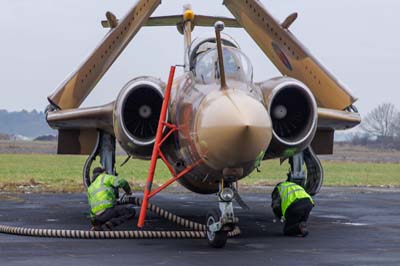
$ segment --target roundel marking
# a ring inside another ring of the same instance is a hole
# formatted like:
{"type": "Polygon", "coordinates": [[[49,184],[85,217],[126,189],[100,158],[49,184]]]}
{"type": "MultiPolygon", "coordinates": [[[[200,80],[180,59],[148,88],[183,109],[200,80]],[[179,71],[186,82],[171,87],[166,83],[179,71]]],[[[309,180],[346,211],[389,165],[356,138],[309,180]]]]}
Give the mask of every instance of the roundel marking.
{"type": "Polygon", "coordinates": [[[289,71],[291,71],[293,70],[292,65],[291,65],[289,60],[285,54],[281,49],[276,43],[272,42],[272,46],[275,52],[278,56],[281,61],[289,71]]]}

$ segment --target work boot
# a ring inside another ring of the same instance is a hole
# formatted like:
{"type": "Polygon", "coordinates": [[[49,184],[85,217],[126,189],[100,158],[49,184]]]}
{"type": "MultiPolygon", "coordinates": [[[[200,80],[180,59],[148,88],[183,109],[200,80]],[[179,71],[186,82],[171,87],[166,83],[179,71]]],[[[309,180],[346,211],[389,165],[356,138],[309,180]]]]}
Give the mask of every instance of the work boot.
{"type": "Polygon", "coordinates": [[[96,225],[92,226],[93,227],[89,230],[92,231],[103,231],[102,226],[98,225],[96,225]]]}
{"type": "Polygon", "coordinates": [[[114,226],[113,225],[109,220],[108,222],[107,222],[103,225],[103,229],[106,231],[113,231],[114,226]]]}
{"type": "Polygon", "coordinates": [[[129,219],[133,219],[134,218],[136,214],[136,210],[135,210],[134,206],[131,206],[130,211],[129,219]]]}
{"type": "Polygon", "coordinates": [[[300,237],[301,236],[302,237],[306,237],[308,234],[309,233],[305,222],[301,222],[299,225],[299,229],[301,233],[300,237]]]}

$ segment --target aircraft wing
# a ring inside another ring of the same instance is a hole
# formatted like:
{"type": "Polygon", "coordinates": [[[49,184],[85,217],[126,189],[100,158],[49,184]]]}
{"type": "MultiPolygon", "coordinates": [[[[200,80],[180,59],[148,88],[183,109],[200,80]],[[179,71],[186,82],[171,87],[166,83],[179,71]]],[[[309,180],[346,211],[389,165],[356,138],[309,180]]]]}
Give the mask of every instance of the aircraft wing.
{"type": "Polygon", "coordinates": [[[359,113],[323,108],[318,108],[318,129],[325,129],[338,130],[349,129],[354,127],[361,123],[361,117],[359,113]]]}
{"type": "MultiPolygon", "coordinates": [[[[214,26],[215,22],[219,21],[223,21],[226,27],[234,27],[238,28],[242,26],[234,18],[220,17],[209,16],[199,15],[195,15],[194,19],[193,24],[197,26],[210,27],[214,26]]],[[[150,17],[147,22],[144,26],[176,26],[182,23],[183,19],[182,15],[174,15],[170,16],[150,17]]],[[[109,20],[103,20],[101,23],[104,28],[111,28],[109,20]]]]}
{"type": "Polygon", "coordinates": [[[62,109],[78,108],[113,63],[140,29],[147,21],[150,16],[161,2],[161,0],[140,0],[118,24],[114,16],[108,11],[107,16],[114,25],[114,26],[94,51],[84,62],[81,66],[66,79],[48,99],[53,104],[62,109]]]}
{"type": "Polygon", "coordinates": [[[86,108],[77,108],[65,110],[59,110],[47,113],[47,117],[46,118],[48,123],[52,128],[64,130],[87,129],[101,129],[106,131],[113,132],[113,114],[114,102],[106,105],[86,108]]]}
{"type": "Polygon", "coordinates": [[[334,134],[335,130],[341,130],[348,129],[352,128],[356,126],[361,122],[361,118],[359,113],[325,108],[318,108],[318,127],[314,138],[311,144],[312,149],[314,150],[315,154],[333,154],[334,140],[334,134]]]}
{"type": "Polygon", "coordinates": [[[98,135],[98,130],[103,130],[114,136],[113,123],[113,112],[114,102],[106,105],[86,108],[77,108],[65,110],[59,110],[48,112],[46,118],[49,125],[53,128],[59,130],[57,152],[59,154],[91,154],[95,146],[98,135]]]}
{"type": "Polygon", "coordinates": [[[296,18],[298,14],[293,14],[286,19],[282,24],[278,23],[258,0],[224,0],[224,3],[237,20],[250,35],[266,55],[275,65],[283,75],[289,76],[298,79],[307,85],[313,93],[320,107],[342,110],[352,105],[356,99],[348,90],[345,86],[338,81],[327,69],[323,67],[288,29],[291,24],[296,18]]]}

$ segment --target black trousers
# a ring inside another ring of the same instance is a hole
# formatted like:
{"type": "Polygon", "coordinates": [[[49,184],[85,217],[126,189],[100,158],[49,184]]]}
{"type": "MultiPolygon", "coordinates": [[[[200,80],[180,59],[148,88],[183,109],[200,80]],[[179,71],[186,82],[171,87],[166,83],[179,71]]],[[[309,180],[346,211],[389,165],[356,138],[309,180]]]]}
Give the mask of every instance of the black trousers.
{"type": "Polygon", "coordinates": [[[95,226],[100,226],[106,223],[107,222],[111,222],[114,227],[118,226],[130,219],[132,219],[135,215],[135,211],[133,207],[133,205],[117,205],[113,207],[105,210],[104,212],[92,219],[92,224],[95,226]]]}
{"type": "Polygon", "coordinates": [[[299,229],[299,224],[302,222],[307,222],[310,213],[313,207],[313,205],[309,199],[305,198],[306,199],[301,199],[296,201],[290,205],[286,211],[285,216],[284,234],[288,236],[295,236],[301,234],[300,227],[299,229]]]}

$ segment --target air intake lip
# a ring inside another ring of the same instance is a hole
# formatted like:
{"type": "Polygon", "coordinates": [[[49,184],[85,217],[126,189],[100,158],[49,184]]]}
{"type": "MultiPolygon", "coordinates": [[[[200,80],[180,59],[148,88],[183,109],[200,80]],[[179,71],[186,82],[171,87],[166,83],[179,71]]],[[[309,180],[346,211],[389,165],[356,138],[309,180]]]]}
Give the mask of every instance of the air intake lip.
{"type": "Polygon", "coordinates": [[[155,137],[158,125],[164,95],[163,93],[164,83],[157,79],[152,77],[145,76],[133,79],[124,86],[117,98],[114,109],[114,130],[117,138],[122,146],[126,146],[124,150],[135,150],[139,147],[151,146],[155,141],[155,137]]]}
{"type": "Polygon", "coordinates": [[[292,81],[282,83],[273,90],[271,97],[271,103],[269,107],[269,112],[271,116],[273,128],[273,134],[275,138],[284,144],[292,146],[299,145],[309,138],[315,132],[317,120],[317,109],[315,100],[313,96],[306,86],[298,82],[298,84],[292,81]]]}
{"type": "Polygon", "coordinates": [[[149,143],[154,142],[160,115],[163,96],[160,92],[145,84],[142,84],[129,91],[122,104],[122,118],[124,122],[123,125],[128,134],[134,139],[143,143],[149,143]]]}

